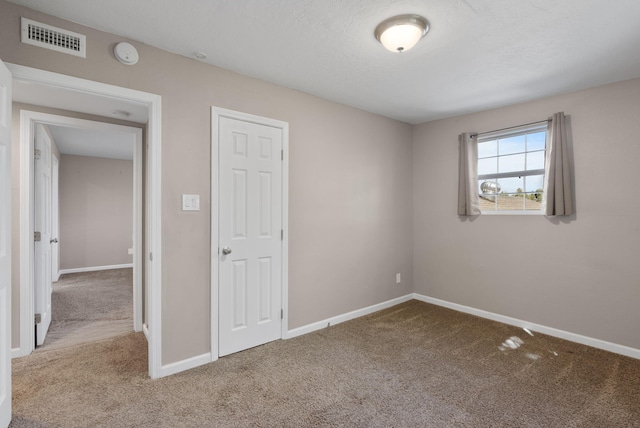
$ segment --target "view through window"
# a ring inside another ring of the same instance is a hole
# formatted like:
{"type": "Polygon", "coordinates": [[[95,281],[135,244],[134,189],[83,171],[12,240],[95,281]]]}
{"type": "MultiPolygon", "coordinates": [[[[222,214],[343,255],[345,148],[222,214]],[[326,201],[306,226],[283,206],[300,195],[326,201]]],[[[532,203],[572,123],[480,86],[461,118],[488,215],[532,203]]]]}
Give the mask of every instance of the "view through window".
{"type": "Polygon", "coordinates": [[[545,170],[546,133],[547,126],[545,122],[535,126],[511,130],[499,133],[486,134],[478,137],[478,190],[481,212],[519,212],[542,213],[543,189],[545,170]]]}

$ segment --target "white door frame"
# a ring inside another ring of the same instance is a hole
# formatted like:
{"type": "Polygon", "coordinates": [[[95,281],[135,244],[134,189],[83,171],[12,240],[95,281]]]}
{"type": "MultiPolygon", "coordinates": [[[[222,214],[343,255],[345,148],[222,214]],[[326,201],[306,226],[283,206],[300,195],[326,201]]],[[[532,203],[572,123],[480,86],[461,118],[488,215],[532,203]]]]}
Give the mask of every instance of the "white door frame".
{"type": "MultiPolygon", "coordinates": [[[[44,85],[74,92],[115,99],[139,106],[143,105],[148,109],[147,136],[147,147],[148,165],[146,189],[149,199],[149,205],[147,223],[149,232],[146,238],[146,262],[149,266],[147,278],[148,302],[147,324],[143,327],[148,333],[148,369],[150,378],[158,378],[163,376],[161,345],[162,334],[161,299],[162,284],[161,217],[161,97],[158,95],[120,87],[14,64],[6,64],[16,81],[44,85]]],[[[20,262],[20,283],[32,284],[32,267],[30,259],[33,240],[33,231],[27,226],[33,223],[32,199],[33,183],[29,180],[30,168],[31,150],[24,158],[21,153],[21,181],[20,204],[21,219],[20,236],[21,247],[20,262]]],[[[32,309],[32,297],[21,296],[21,328],[23,323],[32,327],[33,314],[30,319],[26,319],[25,308],[28,303],[32,309]]],[[[26,333],[20,337],[20,348],[13,356],[25,355],[24,351],[33,345],[33,341],[29,342],[26,333]]],[[[23,146],[20,152],[28,151],[23,146]]]]}
{"type": "MultiPolygon", "coordinates": [[[[33,176],[34,163],[32,154],[33,150],[35,124],[72,127],[80,129],[110,132],[115,132],[130,135],[134,143],[132,148],[133,152],[133,251],[133,331],[142,331],[142,246],[142,128],[131,127],[25,110],[21,110],[20,114],[21,131],[20,155],[21,161],[20,178],[21,200],[31,203],[25,209],[33,210],[33,194],[27,194],[33,187],[27,183],[33,176]]],[[[21,346],[21,351],[27,355],[33,351],[34,339],[34,330],[28,321],[34,318],[34,305],[27,302],[34,299],[33,284],[28,284],[32,276],[25,270],[33,268],[33,260],[23,260],[24,256],[33,255],[33,239],[28,239],[29,242],[21,242],[21,249],[31,245],[28,254],[21,252],[21,275],[20,288],[21,314],[20,318],[21,346]],[[23,347],[23,343],[30,346],[23,347]]],[[[33,236],[33,222],[27,222],[29,217],[33,217],[34,213],[30,211],[29,216],[21,216],[21,238],[33,236]]]]}
{"type": "Polygon", "coordinates": [[[281,330],[281,338],[286,338],[288,329],[288,212],[289,166],[289,126],[286,122],[212,106],[211,155],[211,302],[211,361],[217,361],[219,353],[219,286],[218,276],[219,270],[219,259],[218,255],[219,241],[218,229],[219,225],[219,208],[220,204],[219,179],[219,119],[223,117],[244,121],[277,128],[282,130],[282,225],[283,232],[282,251],[282,300],[283,316],[281,330]]]}
{"type": "Polygon", "coordinates": [[[58,191],[59,187],[59,158],[52,152],[52,206],[51,210],[52,216],[52,237],[56,240],[52,248],[52,282],[58,282],[60,274],[59,263],[59,195],[58,191]]]}
{"type": "Polygon", "coordinates": [[[11,311],[11,295],[12,279],[11,270],[12,241],[11,237],[12,189],[11,157],[12,137],[11,101],[12,97],[12,76],[0,59],[0,269],[0,330],[0,428],[6,428],[11,422],[12,405],[11,352],[11,322],[12,318],[11,311]]]}

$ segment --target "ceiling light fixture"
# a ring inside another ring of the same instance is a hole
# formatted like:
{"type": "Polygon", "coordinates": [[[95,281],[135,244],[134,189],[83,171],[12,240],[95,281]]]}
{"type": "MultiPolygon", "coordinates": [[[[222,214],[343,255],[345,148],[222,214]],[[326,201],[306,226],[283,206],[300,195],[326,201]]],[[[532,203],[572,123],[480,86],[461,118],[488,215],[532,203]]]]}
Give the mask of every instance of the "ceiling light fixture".
{"type": "Polygon", "coordinates": [[[393,52],[403,52],[408,50],[417,44],[420,39],[426,35],[430,27],[428,21],[419,15],[411,14],[392,17],[380,23],[376,28],[374,33],[377,40],[387,49],[393,52]]]}

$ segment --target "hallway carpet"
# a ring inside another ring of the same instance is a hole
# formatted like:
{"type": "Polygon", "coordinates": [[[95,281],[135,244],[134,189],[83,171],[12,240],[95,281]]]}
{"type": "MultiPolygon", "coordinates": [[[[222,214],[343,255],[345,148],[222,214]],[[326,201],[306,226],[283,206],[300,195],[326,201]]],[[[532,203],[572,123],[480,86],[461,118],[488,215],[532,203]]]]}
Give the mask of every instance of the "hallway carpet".
{"type": "Polygon", "coordinates": [[[125,334],[133,331],[133,288],[132,268],[65,274],[53,285],[52,298],[52,322],[44,343],[36,352],[66,347],[125,334]]]}
{"type": "Polygon", "coordinates": [[[640,361],[497,323],[413,300],[373,314],[289,340],[278,341],[225,357],[213,363],[158,380],[147,379],[145,337],[140,333],[133,333],[95,343],[45,352],[13,361],[14,387],[14,427],[412,427],[640,427],[640,361]]]}

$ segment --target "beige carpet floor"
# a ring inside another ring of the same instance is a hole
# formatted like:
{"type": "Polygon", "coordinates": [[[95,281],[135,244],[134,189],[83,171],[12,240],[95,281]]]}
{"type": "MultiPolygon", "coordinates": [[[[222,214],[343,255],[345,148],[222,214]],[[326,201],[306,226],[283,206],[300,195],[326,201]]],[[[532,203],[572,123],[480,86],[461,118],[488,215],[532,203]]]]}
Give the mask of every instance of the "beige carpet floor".
{"type": "Polygon", "coordinates": [[[428,427],[640,427],[640,361],[535,333],[445,309],[417,301],[411,301],[383,311],[289,340],[277,341],[223,358],[216,362],[159,380],[147,379],[145,336],[134,333],[90,344],[45,352],[13,361],[14,389],[14,427],[428,427]]]}
{"type": "Polygon", "coordinates": [[[58,282],[53,284],[52,293],[52,322],[43,345],[36,350],[36,352],[66,347],[125,334],[133,331],[133,290],[132,268],[67,274],[62,275],[58,282]]]}

